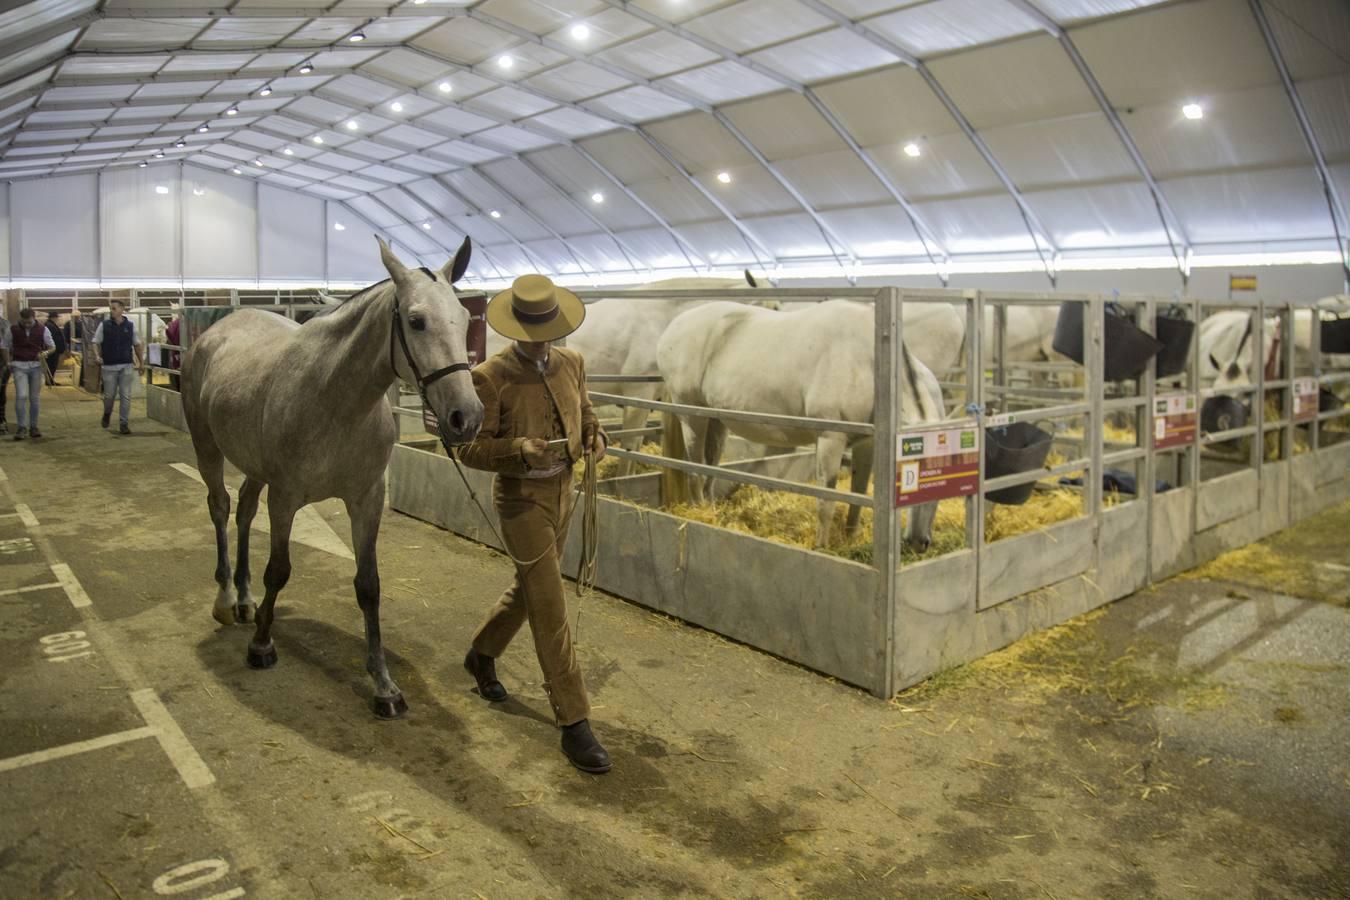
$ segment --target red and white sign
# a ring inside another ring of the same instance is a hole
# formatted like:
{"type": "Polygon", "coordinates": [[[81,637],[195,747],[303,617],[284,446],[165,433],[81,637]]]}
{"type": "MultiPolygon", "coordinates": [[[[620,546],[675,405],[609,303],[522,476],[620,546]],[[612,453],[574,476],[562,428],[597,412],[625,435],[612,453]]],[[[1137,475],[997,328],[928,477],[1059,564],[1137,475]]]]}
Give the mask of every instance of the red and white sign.
{"type": "Polygon", "coordinates": [[[1198,433],[1198,419],[1195,396],[1186,392],[1155,396],[1153,450],[1163,450],[1195,444],[1198,433]]]}
{"type": "Polygon", "coordinates": [[[1293,394],[1293,406],[1292,421],[1297,422],[1308,422],[1316,419],[1319,411],[1319,390],[1317,380],[1313,378],[1296,378],[1292,380],[1293,394]]]}
{"type": "Polygon", "coordinates": [[[897,444],[896,505],[900,507],[926,503],[959,496],[974,495],[978,489],[979,457],[979,428],[971,426],[899,434],[897,444]]]}

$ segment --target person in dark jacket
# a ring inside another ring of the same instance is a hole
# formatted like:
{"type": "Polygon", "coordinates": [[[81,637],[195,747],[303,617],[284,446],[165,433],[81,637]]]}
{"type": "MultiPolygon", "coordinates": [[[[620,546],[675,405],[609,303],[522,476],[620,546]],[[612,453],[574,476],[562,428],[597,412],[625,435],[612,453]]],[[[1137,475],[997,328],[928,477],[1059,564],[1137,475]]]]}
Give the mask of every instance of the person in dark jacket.
{"type": "Polygon", "coordinates": [[[55,349],[50,355],[47,360],[46,383],[50,386],[55,384],[55,373],[64,359],[68,349],[68,341],[62,325],[63,312],[57,311],[49,314],[45,326],[52,336],[55,349]]]}
{"type": "Polygon", "coordinates": [[[129,434],[130,393],[133,373],[144,374],[143,348],[139,341],[134,322],[125,316],[125,305],[121,300],[110,300],[110,315],[100,323],[92,339],[92,346],[96,364],[101,366],[104,406],[101,424],[105,429],[109,426],[115,398],[120,399],[119,416],[119,430],[121,434],[129,434]]]}
{"type": "Polygon", "coordinates": [[[41,437],[38,422],[44,358],[55,349],[53,340],[49,331],[37,321],[34,311],[30,307],[21,310],[19,322],[11,327],[12,352],[9,367],[12,371],[16,389],[16,417],[19,425],[13,440],[22,440],[30,435],[34,438],[41,437]]]}

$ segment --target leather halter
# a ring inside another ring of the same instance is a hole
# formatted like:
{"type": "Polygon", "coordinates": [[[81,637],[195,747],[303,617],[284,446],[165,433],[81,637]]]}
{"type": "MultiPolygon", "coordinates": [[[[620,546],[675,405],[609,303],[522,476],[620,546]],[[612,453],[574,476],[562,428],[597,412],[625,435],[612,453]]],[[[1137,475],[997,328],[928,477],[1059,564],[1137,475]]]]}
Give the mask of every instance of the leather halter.
{"type": "MultiPolygon", "coordinates": [[[[456,363],[436,370],[423,377],[409,349],[400,313],[400,304],[396,285],[393,307],[393,332],[412,370],[415,383],[425,402],[425,388],[445,376],[460,371],[468,371],[472,368],[468,362],[456,363]]],[[[390,359],[391,369],[397,374],[394,356],[394,338],[391,336],[390,349],[390,359]]]]}

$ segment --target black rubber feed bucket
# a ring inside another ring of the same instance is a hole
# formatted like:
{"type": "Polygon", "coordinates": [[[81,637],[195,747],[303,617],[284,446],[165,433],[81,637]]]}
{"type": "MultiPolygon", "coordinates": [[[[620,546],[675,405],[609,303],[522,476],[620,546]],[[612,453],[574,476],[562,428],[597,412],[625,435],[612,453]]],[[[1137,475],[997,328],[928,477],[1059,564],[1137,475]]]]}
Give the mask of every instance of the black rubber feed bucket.
{"type": "Polygon", "coordinates": [[[1331,391],[1325,388],[1319,388],[1319,411],[1324,412],[1341,410],[1345,403],[1335,394],[1331,391]]]}
{"type": "MultiPolygon", "coordinates": [[[[1052,444],[1052,435],[1030,423],[1021,422],[985,430],[985,478],[989,479],[1043,468],[1052,444]]],[[[1022,505],[1028,500],[1034,490],[1034,482],[989,492],[985,496],[989,501],[1006,505],[1022,505]]]]}
{"type": "MultiPolygon", "coordinates": [[[[1144,371],[1150,359],[1157,355],[1164,345],[1138,328],[1118,313],[1108,309],[1104,316],[1104,376],[1106,381],[1119,381],[1136,377],[1144,371]]],[[[1083,341],[1083,321],[1085,302],[1067,301],[1061,305],[1052,344],[1054,350],[1080,364],[1084,362],[1083,341]]]]}
{"type": "Polygon", "coordinates": [[[1321,352],[1334,354],[1350,353],[1350,318],[1338,318],[1331,320],[1322,320],[1320,327],[1321,331],[1321,352]]]}
{"type": "Polygon", "coordinates": [[[1169,315],[1159,315],[1155,320],[1155,329],[1157,337],[1163,346],[1156,359],[1156,375],[1160,378],[1170,377],[1183,373],[1186,369],[1190,354],[1192,340],[1195,330],[1195,323],[1180,317],[1169,315]]]}
{"type": "Polygon", "coordinates": [[[1201,405],[1201,429],[1203,433],[1211,434],[1243,427],[1247,424],[1247,411],[1241,402],[1232,397],[1220,395],[1208,398],[1201,405]]]}

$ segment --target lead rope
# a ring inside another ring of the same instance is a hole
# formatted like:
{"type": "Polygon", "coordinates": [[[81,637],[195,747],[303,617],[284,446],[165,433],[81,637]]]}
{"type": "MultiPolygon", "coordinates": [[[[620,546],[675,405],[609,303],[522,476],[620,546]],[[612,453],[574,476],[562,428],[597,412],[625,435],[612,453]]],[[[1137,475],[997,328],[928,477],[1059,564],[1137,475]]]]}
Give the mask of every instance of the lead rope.
{"type": "MultiPolygon", "coordinates": [[[[598,464],[593,454],[587,451],[581,487],[583,494],[581,501],[583,508],[581,525],[582,531],[582,541],[575,582],[575,588],[577,600],[576,623],[574,630],[574,640],[580,644],[581,600],[594,592],[596,582],[598,545],[598,464]]],[[[569,515],[575,511],[575,505],[569,515]]]]}

